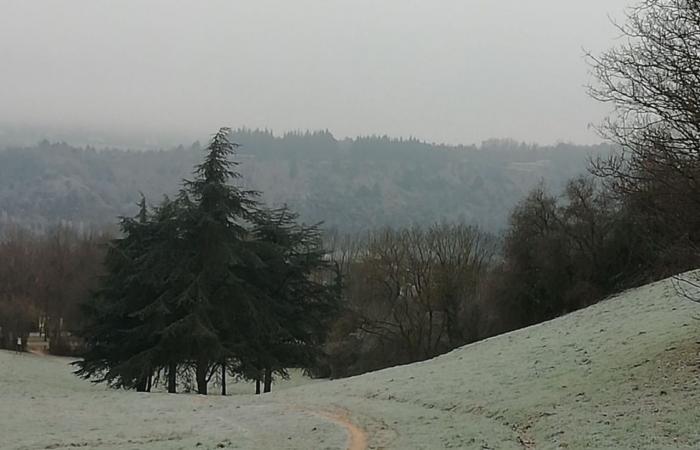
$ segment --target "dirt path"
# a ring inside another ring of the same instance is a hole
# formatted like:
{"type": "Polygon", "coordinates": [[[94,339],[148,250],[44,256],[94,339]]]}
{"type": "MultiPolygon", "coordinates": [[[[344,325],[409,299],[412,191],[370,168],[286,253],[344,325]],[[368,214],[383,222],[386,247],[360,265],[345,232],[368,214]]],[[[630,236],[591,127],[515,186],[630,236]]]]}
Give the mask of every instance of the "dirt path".
{"type": "Polygon", "coordinates": [[[366,450],[368,445],[368,438],[366,432],[350,420],[346,413],[342,412],[328,413],[330,412],[321,412],[316,414],[331,421],[345,428],[348,435],[348,443],[347,450],[366,450]]]}
{"type": "Polygon", "coordinates": [[[29,353],[40,356],[44,356],[48,355],[48,342],[44,340],[39,336],[33,333],[29,337],[27,341],[26,348],[29,353]]]}
{"type": "Polygon", "coordinates": [[[46,356],[49,354],[48,353],[45,349],[41,348],[36,348],[28,347],[27,350],[28,353],[38,356],[46,356]]]}
{"type": "Polygon", "coordinates": [[[333,412],[325,411],[307,411],[311,414],[332,422],[342,427],[346,430],[348,437],[348,441],[347,450],[368,450],[368,437],[366,431],[361,428],[352,421],[348,416],[347,411],[339,410],[333,412]]]}

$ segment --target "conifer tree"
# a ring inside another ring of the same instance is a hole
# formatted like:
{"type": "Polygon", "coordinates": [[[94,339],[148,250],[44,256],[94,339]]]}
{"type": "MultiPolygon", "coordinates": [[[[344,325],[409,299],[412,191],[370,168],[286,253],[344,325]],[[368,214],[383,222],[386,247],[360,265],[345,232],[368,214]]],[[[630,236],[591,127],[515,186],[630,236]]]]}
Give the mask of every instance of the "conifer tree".
{"type": "Polygon", "coordinates": [[[195,366],[197,389],[200,394],[207,394],[207,385],[212,369],[219,365],[225,366],[227,361],[235,356],[223,342],[240,341],[239,323],[245,323],[244,317],[250,317],[252,304],[248,296],[246,282],[239,275],[243,267],[256,264],[256,259],[247,240],[247,225],[255,213],[257,192],[240,189],[231,183],[241,177],[235,169],[238,163],[230,159],[236,146],[228,140],[229,128],[222,128],[214,136],[208,147],[204,161],[195,168],[195,179],[186,181],[179,200],[187,205],[182,220],[186,247],[179,258],[174,277],[177,292],[171,292],[172,296],[185,313],[168,331],[174,335],[181,337],[181,348],[185,356],[195,366]]]}
{"type": "Polygon", "coordinates": [[[318,226],[298,225],[298,217],[287,209],[259,210],[255,192],[241,189],[234,184],[241,177],[232,158],[236,145],[228,140],[228,128],[223,128],[211,139],[203,162],[195,168],[193,180],[185,180],[177,199],[167,199],[149,212],[143,199],[137,217],[122,220],[122,237],[113,241],[105,263],[107,273],[101,289],[85,307],[91,324],[83,333],[89,350],[78,364],[78,375],[120,387],[150,390],[154,376],[166,373],[168,392],[176,392],[178,370],[194,369],[198,393],[206,395],[208,383],[215,370],[220,370],[223,394],[227,372],[264,382],[266,393],[271,387],[273,372],[284,376],[288,367],[311,367],[320,347],[330,315],[334,312],[337,290],[321,276],[327,268],[318,226]]]}
{"type": "Polygon", "coordinates": [[[248,334],[254,354],[249,365],[257,368],[257,373],[263,377],[265,393],[270,391],[274,372],[286,377],[286,367],[309,368],[313,366],[324,338],[328,322],[337,306],[336,289],[323,277],[329,269],[318,226],[305,226],[298,223],[298,216],[285,208],[266,211],[258,215],[253,233],[257,252],[263,264],[261,268],[256,268],[250,277],[256,286],[258,320],[252,323],[248,334]]]}
{"type": "Polygon", "coordinates": [[[183,359],[182,350],[182,337],[170,331],[187,312],[175,300],[173,293],[182,281],[177,276],[177,262],[186,247],[181,219],[186,207],[181,201],[166,198],[153,212],[152,217],[147,223],[143,231],[144,246],[136,261],[140,283],[144,287],[147,297],[131,310],[130,315],[136,324],[126,331],[126,346],[132,342],[140,348],[140,352],[132,352],[130,357],[122,365],[124,372],[128,368],[132,368],[148,374],[147,380],[141,379],[141,383],[147,383],[154,372],[165,370],[167,377],[167,388],[170,393],[176,392],[176,376],[179,364],[183,359]]]}
{"type": "Polygon", "coordinates": [[[81,332],[88,349],[82,361],[78,362],[77,375],[87,378],[92,378],[98,382],[106,382],[117,387],[145,389],[144,381],[148,376],[141,369],[135,370],[124,363],[133,355],[140,352],[146,343],[138,341],[129,336],[128,330],[140,325],[138,317],[132,316],[133,312],[141,308],[149,300],[151,293],[149,287],[144,284],[140,273],[139,260],[145,249],[146,234],[145,230],[148,220],[146,201],[142,198],[139,212],[135,218],[122,218],[121,225],[122,237],[115,239],[111,242],[104,262],[106,273],[102,281],[102,286],[83,307],[86,316],[90,318],[90,324],[81,332]]]}

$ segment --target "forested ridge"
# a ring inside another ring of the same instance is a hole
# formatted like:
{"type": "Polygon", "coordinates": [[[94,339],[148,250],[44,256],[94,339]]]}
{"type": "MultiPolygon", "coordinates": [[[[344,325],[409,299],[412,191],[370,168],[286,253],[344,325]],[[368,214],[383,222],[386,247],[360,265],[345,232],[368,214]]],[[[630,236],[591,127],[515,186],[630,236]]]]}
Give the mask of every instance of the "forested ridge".
{"type": "MultiPolygon", "coordinates": [[[[580,146],[569,144],[542,146],[524,144],[509,140],[491,140],[476,146],[450,146],[425,143],[415,139],[395,139],[378,136],[339,140],[327,131],[296,133],[275,136],[271,131],[239,129],[232,133],[231,139],[240,144],[239,153],[244,184],[264,193],[264,202],[274,206],[288,204],[308,223],[323,221],[327,228],[356,231],[388,225],[427,224],[445,220],[475,223],[494,231],[505,226],[508,212],[526,192],[541,180],[554,189],[562,187],[568,179],[586,170],[589,156],[609,153],[610,146],[580,146]]],[[[179,180],[187,176],[201,151],[200,143],[163,150],[144,151],[109,148],[79,147],[45,140],[28,147],[11,146],[0,138],[0,220],[40,228],[59,222],[90,226],[115,225],[117,216],[135,214],[140,192],[150,201],[156,202],[165,194],[176,194],[179,180]]]]}

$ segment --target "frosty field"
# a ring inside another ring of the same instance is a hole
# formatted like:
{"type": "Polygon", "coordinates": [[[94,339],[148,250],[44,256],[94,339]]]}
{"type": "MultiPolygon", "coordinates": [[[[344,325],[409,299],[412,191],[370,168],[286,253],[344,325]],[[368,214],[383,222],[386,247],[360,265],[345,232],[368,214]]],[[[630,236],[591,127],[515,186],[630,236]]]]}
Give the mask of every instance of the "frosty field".
{"type": "Polygon", "coordinates": [[[413,449],[465,448],[469,449],[700,448],[698,367],[700,355],[700,306],[680,297],[668,280],[631,291],[557,320],[470,345],[433,360],[336,381],[291,382],[289,387],[275,385],[276,393],[260,396],[242,394],[251,387],[232,386],[237,395],[227,397],[115,391],[73,377],[67,359],[0,352],[0,449],[204,449],[227,448],[256,449],[360,449],[364,448],[413,449]]]}

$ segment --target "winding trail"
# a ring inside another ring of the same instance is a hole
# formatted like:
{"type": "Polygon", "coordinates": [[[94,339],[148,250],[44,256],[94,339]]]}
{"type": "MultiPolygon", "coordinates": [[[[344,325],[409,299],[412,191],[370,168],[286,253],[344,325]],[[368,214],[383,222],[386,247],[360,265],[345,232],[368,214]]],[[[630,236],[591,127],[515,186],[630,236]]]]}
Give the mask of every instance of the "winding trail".
{"type": "Polygon", "coordinates": [[[327,412],[316,412],[314,414],[337,424],[344,428],[348,435],[348,443],[347,450],[366,450],[368,447],[368,437],[365,431],[354,423],[353,423],[345,412],[337,412],[333,413],[327,412]]]}
{"type": "Polygon", "coordinates": [[[308,407],[302,407],[296,406],[291,409],[315,416],[329,422],[331,422],[345,429],[348,439],[346,450],[368,450],[368,437],[367,432],[350,419],[347,411],[339,408],[333,411],[309,409],[308,407]]]}

